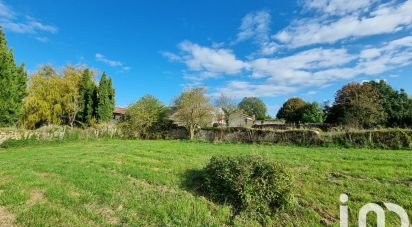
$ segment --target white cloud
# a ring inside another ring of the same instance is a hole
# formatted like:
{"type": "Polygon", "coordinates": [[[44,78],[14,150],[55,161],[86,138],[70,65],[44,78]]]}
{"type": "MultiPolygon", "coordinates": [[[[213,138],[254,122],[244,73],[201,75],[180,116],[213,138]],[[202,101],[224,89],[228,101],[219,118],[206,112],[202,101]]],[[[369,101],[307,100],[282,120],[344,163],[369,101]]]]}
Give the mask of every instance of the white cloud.
{"type": "Polygon", "coordinates": [[[247,64],[237,58],[230,49],[216,48],[210,48],[201,46],[188,41],[183,41],[179,46],[180,50],[183,52],[181,57],[173,56],[174,59],[179,59],[186,64],[189,70],[194,71],[201,72],[205,72],[213,74],[226,74],[233,75],[239,73],[248,66],[247,64]]]}
{"type": "Polygon", "coordinates": [[[125,65],[123,62],[115,60],[108,59],[106,56],[100,53],[96,53],[95,56],[96,61],[102,62],[103,63],[111,67],[119,67],[123,70],[121,71],[130,71],[131,67],[125,65]]]}
{"type": "Polygon", "coordinates": [[[306,0],[308,1],[304,2],[304,7],[305,7],[309,10],[315,10],[324,13],[334,15],[344,15],[352,13],[357,13],[361,11],[365,11],[378,0],[359,0],[348,2],[348,0],[306,0]]]}
{"type": "Polygon", "coordinates": [[[312,75],[311,71],[324,69],[326,68],[335,67],[349,63],[354,59],[354,56],[348,54],[345,49],[326,49],[318,48],[301,52],[294,55],[282,58],[262,58],[254,60],[250,63],[253,72],[253,76],[257,78],[266,77],[271,77],[271,81],[276,81],[280,83],[297,84],[307,84],[312,79],[312,75]]]}
{"type": "MultiPolygon", "coordinates": [[[[346,14],[340,17],[330,17],[326,18],[322,17],[317,19],[299,19],[283,30],[274,35],[275,39],[291,47],[298,47],[316,44],[329,43],[334,43],[344,39],[368,36],[396,32],[402,30],[405,26],[409,26],[412,22],[412,0],[408,0],[398,4],[397,3],[380,5],[367,13],[362,13],[346,14]]],[[[340,4],[336,4],[331,8],[340,7],[342,13],[352,12],[353,8],[343,8],[340,4]]],[[[371,4],[373,1],[366,1],[362,0],[360,4],[355,9],[363,5],[371,4]]],[[[328,6],[317,6],[324,11],[329,11],[328,6]]],[[[320,1],[323,2],[333,2],[331,1],[320,1]]],[[[346,5],[351,5],[352,3],[346,5]]]]}
{"type": "Polygon", "coordinates": [[[168,59],[173,62],[180,61],[182,60],[180,56],[176,54],[169,52],[165,51],[161,51],[160,54],[164,57],[168,59]]]}
{"type": "Polygon", "coordinates": [[[250,62],[250,69],[253,78],[259,78],[263,82],[255,83],[238,80],[230,82],[225,86],[218,88],[218,92],[237,97],[248,96],[273,96],[289,94],[304,88],[321,87],[326,86],[335,81],[352,80],[361,75],[374,76],[401,67],[412,64],[412,36],[407,36],[376,47],[362,50],[357,53],[348,53],[346,49],[325,49],[317,48],[305,51],[289,56],[282,58],[262,58],[256,59],[250,62]]]}
{"type": "Polygon", "coordinates": [[[315,91],[311,91],[307,92],[308,97],[309,96],[313,96],[317,94],[317,92],[315,91]]]}
{"type": "MultiPolygon", "coordinates": [[[[58,29],[54,26],[45,24],[41,22],[37,19],[32,17],[26,16],[21,15],[14,11],[9,7],[2,1],[0,1],[0,24],[3,28],[12,32],[24,34],[52,33],[57,33],[58,29]]],[[[41,41],[43,40],[38,40],[41,41]]]]}
{"type": "Polygon", "coordinates": [[[212,95],[225,94],[232,97],[256,96],[267,97],[289,94],[306,89],[306,95],[315,95],[315,89],[329,86],[338,81],[343,82],[356,81],[360,78],[371,77],[375,78],[386,72],[391,74],[393,70],[412,64],[412,36],[406,36],[393,40],[381,43],[375,41],[359,42],[354,38],[388,33],[395,34],[398,38],[402,33],[398,31],[409,31],[412,27],[412,0],[401,1],[391,1],[382,5],[379,0],[361,0],[349,3],[342,0],[306,0],[304,5],[307,15],[315,15],[315,17],[296,20],[284,29],[280,30],[275,36],[270,37],[271,15],[266,11],[261,11],[250,13],[243,18],[235,41],[229,45],[234,49],[239,42],[250,41],[257,46],[257,52],[244,56],[236,56],[233,50],[225,48],[225,44],[203,46],[187,41],[182,42],[179,46],[180,53],[162,52],[162,55],[172,61],[185,63],[184,78],[194,85],[207,85],[207,79],[221,80],[223,85],[210,89],[212,95]],[[344,45],[337,44],[338,41],[349,41],[344,45]],[[333,46],[323,44],[336,44],[333,46]]]}
{"type": "Polygon", "coordinates": [[[107,58],[102,54],[98,53],[96,53],[95,57],[97,61],[103,62],[104,63],[112,67],[123,66],[123,63],[119,61],[113,60],[111,60],[107,58]]]}
{"type": "Polygon", "coordinates": [[[221,94],[227,95],[227,96],[236,98],[249,97],[269,97],[287,94],[289,94],[296,91],[296,88],[288,86],[283,85],[279,85],[267,83],[263,84],[253,83],[246,81],[231,81],[225,87],[218,88],[216,92],[211,95],[213,96],[217,96],[221,94]]]}
{"type": "Polygon", "coordinates": [[[243,19],[237,35],[237,38],[234,44],[251,39],[256,44],[261,47],[257,54],[266,55],[270,55],[276,52],[279,47],[277,43],[272,41],[270,37],[270,33],[271,17],[270,13],[266,11],[258,11],[251,13],[247,14],[243,19]]]}
{"type": "Polygon", "coordinates": [[[407,65],[412,64],[412,36],[408,36],[395,40],[394,40],[381,47],[375,48],[371,48],[363,50],[360,55],[360,62],[357,68],[366,74],[371,75],[379,74],[398,67],[402,67],[407,65]]]}
{"type": "Polygon", "coordinates": [[[269,39],[268,35],[270,31],[271,15],[266,11],[260,11],[252,13],[251,13],[245,16],[242,20],[242,22],[237,35],[237,40],[238,42],[243,41],[249,39],[256,38],[260,40],[267,40],[269,39]]]}
{"type": "Polygon", "coordinates": [[[15,16],[14,12],[6,5],[1,1],[0,2],[0,17],[3,18],[14,18],[15,16]]]}
{"type": "Polygon", "coordinates": [[[36,37],[36,40],[41,41],[39,42],[45,43],[49,42],[49,38],[44,36],[38,36],[40,37],[36,37]]]}

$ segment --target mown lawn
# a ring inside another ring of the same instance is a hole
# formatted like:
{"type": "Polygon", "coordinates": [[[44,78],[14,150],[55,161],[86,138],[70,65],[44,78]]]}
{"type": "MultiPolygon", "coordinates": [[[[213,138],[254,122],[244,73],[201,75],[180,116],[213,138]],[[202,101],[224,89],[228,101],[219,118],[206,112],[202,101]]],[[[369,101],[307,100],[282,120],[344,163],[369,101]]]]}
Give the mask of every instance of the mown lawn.
{"type": "MultiPolygon", "coordinates": [[[[358,209],[369,201],[377,203],[388,202],[397,203],[406,209],[412,218],[412,151],[401,151],[327,148],[309,148],[282,146],[195,143],[176,141],[142,141],[108,140],[106,141],[82,141],[44,144],[4,149],[0,149],[0,225],[43,226],[103,226],[107,225],[128,226],[217,226],[233,224],[230,206],[215,204],[191,191],[184,183],[191,171],[202,168],[208,161],[212,155],[260,154],[283,163],[290,167],[295,176],[294,194],[296,199],[294,208],[280,213],[273,217],[274,225],[283,226],[287,224],[300,226],[339,225],[339,195],[346,192],[349,196],[350,217],[352,224],[356,224],[358,209]]],[[[387,214],[387,226],[397,226],[399,222],[395,215],[387,214]]]]}

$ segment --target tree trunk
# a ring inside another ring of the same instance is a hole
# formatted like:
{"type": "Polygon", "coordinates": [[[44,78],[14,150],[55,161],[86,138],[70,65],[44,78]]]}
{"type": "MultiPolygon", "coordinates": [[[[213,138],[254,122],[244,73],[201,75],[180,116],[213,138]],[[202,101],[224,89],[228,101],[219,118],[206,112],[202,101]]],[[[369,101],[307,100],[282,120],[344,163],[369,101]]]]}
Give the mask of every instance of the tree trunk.
{"type": "Polygon", "coordinates": [[[195,131],[195,127],[191,126],[189,129],[190,133],[190,140],[193,140],[194,138],[195,131]]]}

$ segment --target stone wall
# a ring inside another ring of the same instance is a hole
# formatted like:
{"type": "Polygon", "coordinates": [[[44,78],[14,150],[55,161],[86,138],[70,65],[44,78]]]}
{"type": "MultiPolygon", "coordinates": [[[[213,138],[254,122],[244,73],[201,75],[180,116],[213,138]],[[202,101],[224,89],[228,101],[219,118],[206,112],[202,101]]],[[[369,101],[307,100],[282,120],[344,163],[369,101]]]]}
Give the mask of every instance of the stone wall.
{"type": "Polygon", "coordinates": [[[29,130],[10,128],[4,128],[0,129],[0,144],[1,144],[8,140],[26,140],[30,139],[43,140],[52,140],[59,139],[61,140],[67,138],[82,139],[108,137],[121,137],[120,131],[115,127],[111,125],[109,125],[96,128],[88,128],[86,129],[72,128],[65,126],[51,126],[45,127],[35,130],[29,130]]]}
{"type": "Polygon", "coordinates": [[[308,145],[314,145],[322,143],[322,138],[319,132],[312,130],[285,130],[281,131],[267,130],[263,130],[244,128],[212,128],[208,129],[203,129],[196,133],[196,139],[209,141],[214,142],[246,143],[281,143],[285,144],[308,145]]]}

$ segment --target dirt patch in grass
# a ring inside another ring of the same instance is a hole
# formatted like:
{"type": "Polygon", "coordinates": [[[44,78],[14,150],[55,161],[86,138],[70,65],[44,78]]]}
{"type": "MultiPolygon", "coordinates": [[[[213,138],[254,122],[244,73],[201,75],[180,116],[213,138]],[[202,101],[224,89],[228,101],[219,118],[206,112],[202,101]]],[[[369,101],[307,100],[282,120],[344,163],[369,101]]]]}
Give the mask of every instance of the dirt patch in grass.
{"type": "Polygon", "coordinates": [[[57,175],[54,173],[46,172],[42,172],[40,173],[36,173],[37,175],[41,177],[46,178],[56,177],[57,175]]]}
{"type": "Polygon", "coordinates": [[[15,218],[16,217],[5,209],[6,208],[0,207],[0,227],[10,227],[14,226],[15,218]]]}
{"type": "Polygon", "coordinates": [[[136,185],[139,186],[146,188],[153,189],[163,192],[170,193],[176,193],[176,190],[172,188],[170,188],[164,185],[154,184],[148,181],[134,178],[130,176],[128,176],[130,184],[136,185]]]}
{"type": "Polygon", "coordinates": [[[30,195],[30,199],[28,200],[26,204],[29,205],[34,205],[39,203],[43,203],[45,201],[44,194],[44,193],[38,190],[35,190],[31,191],[30,195]]]}
{"type": "Polygon", "coordinates": [[[98,209],[98,212],[103,216],[104,216],[107,221],[107,223],[111,225],[115,225],[119,224],[119,218],[117,217],[116,216],[113,210],[109,208],[105,207],[105,208],[98,209]]]}
{"type": "Polygon", "coordinates": [[[320,212],[319,212],[322,217],[321,223],[324,225],[330,226],[334,224],[335,223],[337,223],[337,219],[335,217],[324,211],[320,210],[320,212]]]}

